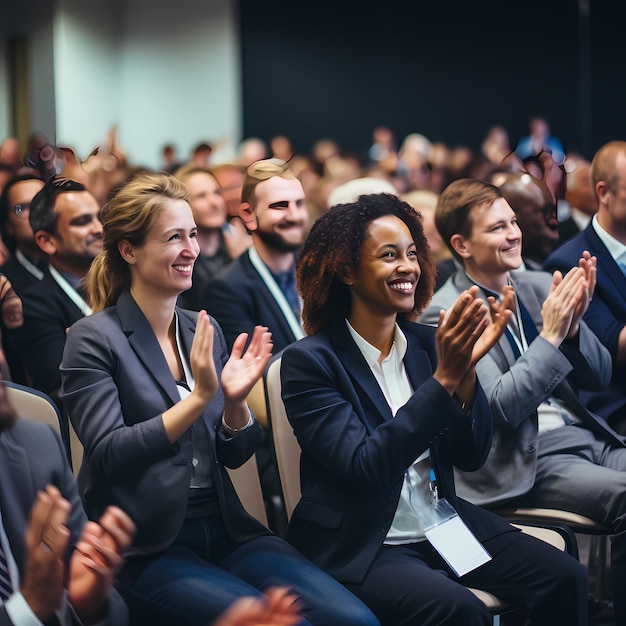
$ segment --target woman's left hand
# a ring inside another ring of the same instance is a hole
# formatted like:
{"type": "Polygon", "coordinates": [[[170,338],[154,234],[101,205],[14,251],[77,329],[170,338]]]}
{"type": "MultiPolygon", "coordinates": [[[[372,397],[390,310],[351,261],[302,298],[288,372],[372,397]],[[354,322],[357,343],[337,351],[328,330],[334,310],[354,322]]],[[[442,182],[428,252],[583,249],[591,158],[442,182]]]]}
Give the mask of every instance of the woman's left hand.
{"type": "Polygon", "coordinates": [[[230,357],[226,363],[222,372],[221,379],[222,388],[226,400],[233,401],[245,400],[254,385],[262,375],[272,355],[272,347],[271,334],[266,327],[256,325],[248,348],[244,353],[244,349],[248,335],[244,332],[238,336],[233,345],[230,357]]]}

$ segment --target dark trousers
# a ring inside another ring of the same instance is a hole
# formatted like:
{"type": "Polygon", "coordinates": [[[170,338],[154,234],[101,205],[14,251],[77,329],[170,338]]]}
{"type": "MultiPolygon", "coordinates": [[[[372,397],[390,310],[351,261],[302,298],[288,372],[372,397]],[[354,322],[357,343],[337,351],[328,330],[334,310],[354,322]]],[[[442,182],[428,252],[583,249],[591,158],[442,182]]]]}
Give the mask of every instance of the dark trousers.
{"type": "Polygon", "coordinates": [[[384,546],[361,585],[346,585],[372,609],[384,626],[428,626],[432,625],[469,626],[488,626],[493,621],[484,604],[466,588],[473,587],[489,591],[509,604],[527,609],[533,626],[564,624],[571,626],[587,626],[588,581],[585,569],[578,561],[546,543],[520,532],[507,532],[483,544],[492,557],[491,561],[459,579],[427,541],[403,546],[384,546]]]}
{"type": "Polygon", "coordinates": [[[314,565],[283,540],[273,535],[264,536],[242,544],[235,543],[228,538],[221,516],[187,520],[174,543],[165,551],[155,555],[129,558],[119,577],[118,588],[129,606],[132,623],[171,626],[207,626],[237,599],[243,596],[260,596],[262,591],[271,586],[287,586],[300,598],[303,606],[304,619],[299,626],[311,625],[328,626],[379,626],[379,622],[367,607],[342,585],[314,565]]]}

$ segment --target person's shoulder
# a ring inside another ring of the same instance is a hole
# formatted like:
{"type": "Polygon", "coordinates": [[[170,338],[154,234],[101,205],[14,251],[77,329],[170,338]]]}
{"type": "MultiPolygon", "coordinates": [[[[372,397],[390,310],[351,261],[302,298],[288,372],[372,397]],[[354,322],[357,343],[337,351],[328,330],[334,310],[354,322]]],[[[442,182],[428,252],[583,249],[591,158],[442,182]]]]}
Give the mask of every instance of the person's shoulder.
{"type": "Polygon", "coordinates": [[[419,321],[423,324],[438,324],[439,313],[442,309],[447,310],[456,300],[463,289],[457,285],[460,275],[459,270],[449,276],[443,285],[439,289],[435,291],[430,302],[421,315],[419,321]]]}
{"type": "Polygon", "coordinates": [[[208,281],[207,286],[208,290],[214,292],[217,290],[234,288],[235,285],[239,286],[243,283],[249,282],[250,270],[251,265],[246,251],[244,253],[232,261],[208,281]]]}
{"type": "Polygon", "coordinates": [[[75,334],[78,332],[89,333],[96,332],[104,334],[111,329],[120,327],[119,317],[117,313],[117,306],[113,305],[102,310],[87,316],[79,318],[71,326],[71,331],[75,334]]]}
{"type": "Polygon", "coordinates": [[[58,434],[54,430],[51,425],[19,416],[13,425],[5,433],[21,445],[28,445],[36,443],[43,446],[44,450],[56,438],[58,438],[58,434]]]}
{"type": "Polygon", "coordinates": [[[421,322],[417,322],[405,320],[399,320],[398,324],[405,335],[411,335],[421,340],[425,339],[430,341],[436,335],[436,328],[421,322]]]}
{"type": "Polygon", "coordinates": [[[588,249],[587,229],[584,229],[557,246],[549,255],[544,263],[544,268],[549,270],[554,269],[563,262],[577,264],[583,250],[588,249]]]}

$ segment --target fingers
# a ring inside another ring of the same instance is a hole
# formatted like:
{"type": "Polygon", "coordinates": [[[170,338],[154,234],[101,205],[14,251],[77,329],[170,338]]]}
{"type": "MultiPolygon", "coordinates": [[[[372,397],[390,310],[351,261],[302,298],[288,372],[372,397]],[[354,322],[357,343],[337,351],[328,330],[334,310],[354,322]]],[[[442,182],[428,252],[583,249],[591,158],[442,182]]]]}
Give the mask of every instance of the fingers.
{"type": "Polygon", "coordinates": [[[52,485],[48,485],[45,491],[39,491],[31,509],[30,520],[26,535],[27,546],[30,552],[37,549],[47,552],[51,552],[58,558],[63,558],[68,545],[70,534],[66,526],[71,507],[69,502],[63,498],[58,489],[52,485]]]}
{"type": "MultiPolygon", "coordinates": [[[[258,325],[254,328],[251,340],[246,351],[245,357],[254,359],[263,362],[258,365],[266,365],[272,355],[273,344],[271,340],[271,334],[267,327],[258,325]]],[[[236,339],[231,350],[231,359],[241,359],[244,355],[243,353],[248,336],[248,333],[241,333],[236,339]]]]}
{"type": "Polygon", "coordinates": [[[104,536],[106,541],[107,536],[115,542],[113,546],[120,554],[125,552],[130,546],[136,531],[136,526],[130,517],[122,510],[115,506],[108,506],[99,521],[100,526],[106,534],[104,536]]]}

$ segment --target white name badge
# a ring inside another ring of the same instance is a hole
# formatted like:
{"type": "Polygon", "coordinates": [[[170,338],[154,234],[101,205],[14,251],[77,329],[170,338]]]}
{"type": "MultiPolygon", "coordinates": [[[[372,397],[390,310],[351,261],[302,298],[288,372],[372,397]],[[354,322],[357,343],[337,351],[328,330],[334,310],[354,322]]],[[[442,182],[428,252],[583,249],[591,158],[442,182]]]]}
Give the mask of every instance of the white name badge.
{"type": "Polygon", "coordinates": [[[428,508],[432,524],[426,528],[425,534],[427,539],[459,578],[493,559],[465,524],[451,505],[444,499],[440,499],[432,506],[428,508]]]}

